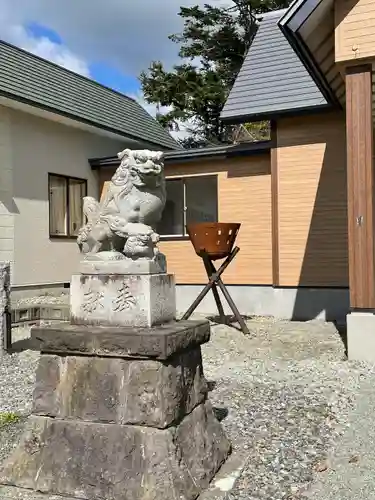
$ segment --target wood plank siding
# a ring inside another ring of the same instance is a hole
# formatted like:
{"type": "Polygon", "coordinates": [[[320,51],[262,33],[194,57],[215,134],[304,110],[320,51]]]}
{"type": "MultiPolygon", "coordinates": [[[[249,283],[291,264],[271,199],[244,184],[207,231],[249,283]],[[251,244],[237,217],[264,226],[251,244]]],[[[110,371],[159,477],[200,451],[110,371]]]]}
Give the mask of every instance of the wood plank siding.
{"type": "MultiPolygon", "coordinates": [[[[216,175],[218,179],[218,204],[219,222],[238,222],[242,224],[237,243],[241,248],[239,256],[225,273],[225,281],[229,284],[338,287],[348,286],[347,195],[345,119],[341,112],[279,119],[272,129],[274,142],[270,153],[249,157],[208,160],[197,160],[186,163],[166,163],[166,178],[194,176],[216,175]]],[[[175,273],[177,283],[190,284],[204,283],[206,278],[203,266],[188,240],[161,241],[160,248],[167,256],[169,271],[175,273]]],[[[113,170],[103,168],[100,173],[101,185],[112,176],[113,170]]]]}
{"type": "Polygon", "coordinates": [[[375,4],[374,0],[335,0],[335,61],[339,62],[370,58],[375,56],[375,4]]]}
{"type": "Polygon", "coordinates": [[[334,6],[332,6],[314,29],[307,37],[305,42],[326,79],[341,104],[345,106],[345,85],[344,78],[340,72],[340,66],[335,63],[335,41],[334,18],[334,6]]]}
{"type": "Polygon", "coordinates": [[[349,263],[350,285],[350,304],[352,308],[375,309],[375,276],[374,261],[375,249],[374,226],[374,191],[373,144],[373,122],[371,105],[372,101],[372,66],[368,66],[357,66],[347,69],[346,82],[347,106],[347,143],[348,165],[348,199],[349,231],[349,263]]]}
{"type": "Polygon", "coordinates": [[[307,117],[282,119],[277,122],[278,166],[278,216],[279,260],[279,286],[348,286],[347,228],[346,144],[345,139],[345,117],[339,113],[307,117]]]}
{"type": "MultiPolygon", "coordinates": [[[[220,222],[240,222],[242,225],[236,242],[241,249],[238,256],[225,273],[223,277],[226,284],[272,284],[272,244],[271,215],[271,175],[269,154],[250,157],[228,159],[206,160],[165,166],[166,179],[171,178],[204,175],[216,175],[218,179],[218,213],[220,222]]],[[[159,247],[167,258],[169,272],[174,273],[178,284],[199,284],[206,283],[207,279],[201,259],[195,253],[189,240],[175,240],[173,241],[161,241],[159,247]]],[[[110,169],[101,169],[100,177],[101,189],[114,172],[110,169]]]]}

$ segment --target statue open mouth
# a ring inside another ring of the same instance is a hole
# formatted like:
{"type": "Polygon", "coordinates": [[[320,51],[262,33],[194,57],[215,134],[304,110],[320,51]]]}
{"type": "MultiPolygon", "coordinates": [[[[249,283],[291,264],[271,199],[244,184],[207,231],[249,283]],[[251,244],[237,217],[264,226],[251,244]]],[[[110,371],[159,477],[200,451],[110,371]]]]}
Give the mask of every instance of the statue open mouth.
{"type": "Polygon", "coordinates": [[[158,165],[153,165],[148,166],[142,165],[134,167],[132,174],[133,176],[133,180],[134,184],[140,187],[144,186],[148,186],[151,188],[158,187],[160,184],[160,176],[163,169],[158,165]]]}
{"type": "Polygon", "coordinates": [[[150,164],[147,162],[148,164],[145,164],[137,165],[136,169],[137,169],[140,175],[152,176],[153,175],[160,175],[162,170],[161,166],[156,164],[150,164]]]}

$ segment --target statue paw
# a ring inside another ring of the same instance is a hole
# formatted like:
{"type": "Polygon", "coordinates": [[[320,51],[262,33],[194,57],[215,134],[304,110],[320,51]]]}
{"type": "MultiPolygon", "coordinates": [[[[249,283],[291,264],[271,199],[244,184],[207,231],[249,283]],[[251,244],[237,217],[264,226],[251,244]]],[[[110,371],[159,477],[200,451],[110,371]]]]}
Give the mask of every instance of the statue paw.
{"type": "Polygon", "coordinates": [[[159,234],[158,234],[155,232],[153,232],[151,236],[151,241],[155,244],[157,244],[159,242],[160,238],[159,234]]]}

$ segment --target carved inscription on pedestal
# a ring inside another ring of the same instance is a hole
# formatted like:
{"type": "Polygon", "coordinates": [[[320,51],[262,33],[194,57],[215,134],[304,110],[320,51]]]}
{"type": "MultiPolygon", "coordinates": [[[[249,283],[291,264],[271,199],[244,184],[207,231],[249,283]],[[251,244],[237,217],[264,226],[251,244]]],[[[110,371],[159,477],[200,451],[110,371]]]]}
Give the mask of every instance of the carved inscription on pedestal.
{"type": "Polygon", "coordinates": [[[136,304],[136,299],[131,293],[127,284],[124,282],[118,290],[118,296],[114,299],[112,303],[114,312],[119,312],[133,308],[136,304]]]}
{"type": "Polygon", "coordinates": [[[101,301],[102,301],[104,295],[105,294],[101,291],[94,292],[90,287],[85,293],[84,291],[84,298],[82,306],[82,310],[86,313],[91,313],[98,309],[99,308],[103,309],[105,307],[104,306],[101,301]]]}

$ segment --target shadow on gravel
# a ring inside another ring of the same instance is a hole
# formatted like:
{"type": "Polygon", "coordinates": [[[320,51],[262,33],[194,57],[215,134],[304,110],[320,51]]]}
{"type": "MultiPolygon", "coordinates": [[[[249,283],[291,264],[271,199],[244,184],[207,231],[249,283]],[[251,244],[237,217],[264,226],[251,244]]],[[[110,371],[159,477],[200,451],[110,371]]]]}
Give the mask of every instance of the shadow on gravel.
{"type": "Polygon", "coordinates": [[[17,341],[15,341],[8,350],[8,354],[19,353],[28,350],[32,350],[32,345],[31,338],[26,338],[28,339],[24,339],[17,341]]]}
{"type": "MultiPolygon", "coordinates": [[[[232,315],[225,315],[224,317],[224,321],[221,321],[220,316],[216,315],[212,315],[207,317],[208,320],[216,324],[222,324],[233,328],[241,332],[242,332],[241,328],[238,325],[236,318],[232,315]]],[[[251,320],[252,318],[251,316],[243,315],[242,316],[245,322],[251,320]]]]}
{"type": "Polygon", "coordinates": [[[212,392],[216,387],[217,386],[217,382],[215,381],[207,381],[207,384],[208,392],[212,392]]]}
{"type": "MultiPolygon", "coordinates": [[[[228,415],[229,414],[229,410],[225,407],[217,407],[213,406],[213,412],[219,422],[220,422],[225,419],[228,415]]],[[[211,392],[215,389],[217,385],[217,381],[207,381],[207,387],[209,392],[211,392]]]]}
{"type": "Polygon", "coordinates": [[[220,422],[225,419],[228,415],[229,414],[229,410],[227,408],[223,408],[213,407],[213,412],[219,422],[220,422]]]}
{"type": "Polygon", "coordinates": [[[342,323],[340,323],[333,321],[335,322],[333,322],[337,330],[344,345],[345,350],[345,354],[346,356],[348,355],[348,351],[347,334],[347,328],[346,324],[342,323]]]}

